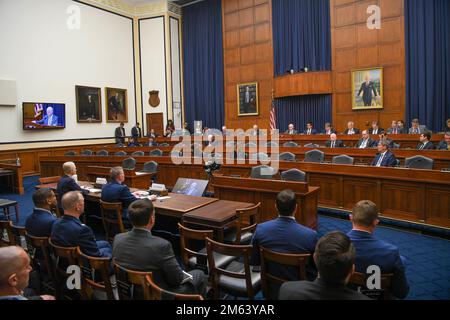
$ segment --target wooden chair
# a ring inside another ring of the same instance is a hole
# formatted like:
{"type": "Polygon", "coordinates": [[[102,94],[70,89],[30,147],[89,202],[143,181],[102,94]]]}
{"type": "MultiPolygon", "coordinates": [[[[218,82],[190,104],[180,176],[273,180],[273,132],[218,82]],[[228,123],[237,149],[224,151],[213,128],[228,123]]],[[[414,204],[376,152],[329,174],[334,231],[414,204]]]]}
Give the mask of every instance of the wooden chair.
{"type": "Polygon", "coordinates": [[[110,277],[110,267],[111,259],[107,257],[95,257],[89,256],[80,251],[80,247],[77,247],[77,258],[82,274],[82,295],[84,299],[92,299],[94,289],[105,293],[108,300],[115,300],[115,298],[110,277]],[[95,279],[100,275],[101,280],[95,279]]]}
{"type": "Polygon", "coordinates": [[[8,220],[4,221],[0,220],[0,246],[9,246],[14,245],[14,237],[11,230],[12,222],[8,220]]]}
{"type": "Polygon", "coordinates": [[[262,247],[260,247],[261,276],[262,282],[263,294],[266,299],[278,299],[278,291],[281,284],[287,281],[306,280],[306,266],[310,257],[310,254],[291,254],[275,252],[262,247]],[[273,264],[281,265],[285,267],[294,267],[298,269],[298,277],[295,279],[288,279],[279,277],[271,271],[269,265],[273,266],[273,264]],[[273,286],[269,285],[273,283],[273,286]]]}
{"type": "Polygon", "coordinates": [[[25,237],[26,236],[26,232],[25,227],[18,226],[14,225],[11,223],[9,228],[10,228],[11,233],[12,237],[12,245],[20,246],[26,251],[28,251],[28,249],[25,237]]]}
{"type": "Polygon", "coordinates": [[[230,245],[219,243],[208,238],[206,239],[207,247],[207,253],[212,286],[215,299],[219,298],[219,294],[220,290],[236,297],[245,297],[251,299],[261,290],[261,273],[252,271],[249,263],[253,248],[251,245],[230,245]],[[229,256],[233,256],[237,259],[242,259],[244,263],[234,261],[225,268],[218,267],[214,258],[214,252],[229,256]]]}
{"type": "Polygon", "coordinates": [[[113,241],[116,234],[125,232],[125,228],[123,224],[122,217],[122,203],[110,203],[100,200],[100,204],[101,210],[102,220],[106,236],[109,242],[113,241]]]}
{"type": "Polygon", "coordinates": [[[45,184],[56,183],[62,178],[59,176],[53,176],[49,177],[42,177],[38,180],[40,184],[45,184]]]}
{"type": "Polygon", "coordinates": [[[380,300],[388,300],[392,298],[390,290],[393,274],[381,274],[381,289],[377,290],[378,289],[368,289],[366,283],[367,285],[367,280],[370,275],[364,273],[354,272],[350,278],[348,286],[356,289],[360,292],[364,294],[373,299],[380,300]]]}
{"type": "Polygon", "coordinates": [[[131,270],[125,268],[114,262],[114,269],[117,283],[119,300],[152,300],[151,292],[149,287],[146,283],[145,277],[149,275],[152,276],[152,272],[143,272],[131,270]],[[142,296],[138,296],[141,292],[142,296]]]}
{"type": "Polygon", "coordinates": [[[237,209],[236,212],[237,219],[234,222],[235,227],[231,227],[225,232],[224,239],[224,243],[241,244],[249,244],[257,225],[260,220],[260,210],[261,203],[259,203],[254,206],[249,208],[243,209],[237,209]]]}
{"type": "Polygon", "coordinates": [[[151,295],[151,299],[154,300],[204,300],[204,299],[201,295],[195,294],[183,294],[172,292],[169,291],[161,288],[157,285],[154,283],[152,275],[151,274],[146,276],[145,277],[145,282],[148,287],[149,287],[151,295]]]}

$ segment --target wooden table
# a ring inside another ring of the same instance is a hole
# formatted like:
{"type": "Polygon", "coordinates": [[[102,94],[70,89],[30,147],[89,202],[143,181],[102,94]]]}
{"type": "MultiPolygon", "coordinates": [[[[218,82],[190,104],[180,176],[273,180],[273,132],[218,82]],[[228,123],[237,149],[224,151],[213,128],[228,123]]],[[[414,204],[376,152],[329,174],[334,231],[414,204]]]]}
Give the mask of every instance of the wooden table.
{"type": "Polygon", "coordinates": [[[24,194],[23,179],[22,169],[20,164],[18,165],[11,163],[0,162],[0,168],[13,172],[13,184],[12,188],[14,193],[17,193],[22,195],[24,194]]]}

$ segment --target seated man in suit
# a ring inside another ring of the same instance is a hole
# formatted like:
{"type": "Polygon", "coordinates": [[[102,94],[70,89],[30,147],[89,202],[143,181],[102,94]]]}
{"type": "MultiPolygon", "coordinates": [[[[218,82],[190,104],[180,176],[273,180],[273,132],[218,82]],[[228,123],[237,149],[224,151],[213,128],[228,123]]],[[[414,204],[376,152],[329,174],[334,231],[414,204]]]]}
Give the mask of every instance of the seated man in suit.
{"type": "Polygon", "coordinates": [[[395,144],[393,140],[389,138],[388,134],[384,132],[381,132],[379,135],[379,140],[374,142],[373,148],[374,147],[376,147],[381,140],[385,140],[388,144],[388,148],[394,148],[395,146],[395,144]]]}
{"type": "Polygon", "coordinates": [[[129,218],[134,228],[129,232],[116,235],[113,244],[113,257],[115,262],[121,266],[128,269],[145,272],[152,272],[155,281],[157,285],[164,289],[180,293],[185,293],[204,294],[206,289],[207,279],[201,270],[195,270],[188,272],[193,276],[193,280],[185,281],[186,277],[176,258],[171,243],[163,239],[152,235],[151,231],[155,223],[155,211],[152,202],[147,199],[143,199],[132,203],[128,209],[129,218]]]}
{"type": "Polygon", "coordinates": [[[44,126],[58,126],[58,117],[52,113],[54,112],[53,107],[47,107],[46,111],[46,115],[44,116],[42,120],[36,121],[37,124],[40,124],[44,126]]]}
{"type": "Polygon", "coordinates": [[[444,125],[443,131],[444,133],[446,132],[450,132],[450,119],[447,119],[444,125]]]}
{"type": "Polygon", "coordinates": [[[112,251],[110,244],[105,241],[96,241],[93,231],[90,227],[82,223],[79,219],[80,215],[84,212],[84,199],[80,192],[72,191],[64,195],[62,199],[62,204],[64,211],[64,216],[53,223],[51,234],[50,238],[55,245],[66,247],[75,247],[79,246],[82,252],[88,256],[97,257],[111,257],[112,251]]]}
{"type": "Polygon", "coordinates": [[[450,131],[449,131],[445,133],[444,140],[441,141],[438,146],[438,150],[446,150],[450,151],[450,131]]]}
{"type": "Polygon", "coordinates": [[[155,147],[159,145],[155,142],[155,140],[151,135],[148,139],[148,141],[146,145],[145,146],[151,147],[155,147]]]}
{"type": "Polygon", "coordinates": [[[317,130],[313,128],[313,123],[309,121],[308,123],[307,121],[307,127],[305,131],[304,130],[303,134],[308,135],[315,135],[317,134],[317,130]]]}
{"type": "Polygon", "coordinates": [[[121,202],[123,207],[123,216],[126,220],[126,210],[131,203],[138,200],[136,196],[131,193],[129,188],[122,183],[125,181],[125,177],[124,172],[122,167],[113,167],[110,171],[110,182],[103,186],[101,194],[101,200],[107,202],[113,203],[121,202]]]}
{"type": "Polygon", "coordinates": [[[398,120],[397,122],[398,134],[407,134],[409,129],[405,128],[405,124],[403,120],[398,120]]]}
{"type": "Polygon", "coordinates": [[[140,147],[143,146],[139,143],[138,138],[134,137],[133,138],[132,136],[131,141],[128,145],[128,147],[140,147]]]}
{"type": "Polygon", "coordinates": [[[259,129],[258,125],[255,124],[249,134],[249,136],[259,136],[260,132],[259,134],[259,129]]]}
{"type": "Polygon", "coordinates": [[[418,119],[413,119],[411,123],[411,127],[408,132],[410,134],[421,134],[428,130],[427,129],[426,126],[420,124],[418,119]]]}
{"type": "Polygon", "coordinates": [[[85,195],[90,192],[87,190],[83,190],[78,184],[76,180],[77,178],[76,174],[77,170],[75,164],[72,162],[67,162],[63,164],[63,170],[65,175],[58,181],[57,188],[58,208],[60,208],[62,213],[62,207],[61,200],[64,195],[68,192],[73,191],[78,191],[85,195]]]}
{"type": "Polygon", "coordinates": [[[167,138],[171,138],[172,134],[172,131],[170,129],[166,129],[165,133],[164,133],[163,137],[167,138]]]}
{"type": "Polygon", "coordinates": [[[420,138],[419,136],[420,142],[417,146],[417,149],[420,150],[434,150],[435,148],[434,144],[430,141],[431,139],[431,133],[429,132],[423,132],[425,133],[421,133],[420,138]]]}
{"type": "Polygon", "coordinates": [[[393,167],[397,165],[397,161],[394,155],[390,150],[389,152],[388,142],[385,140],[380,140],[378,143],[377,150],[378,148],[378,153],[375,158],[371,164],[372,166],[381,167],[393,167]]]}
{"type": "Polygon", "coordinates": [[[392,294],[397,298],[402,299],[406,297],[409,291],[409,286],[405,274],[405,267],[397,247],[381,240],[377,239],[373,234],[379,222],[379,211],[374,202],[364,200],[357,203],[353,209],[350,217],[353,227],[348,235],[356,249],[356,256],[355,263],[356,271],[362,273],[366,273],[367,268],[372,265],[380,267],[382,274],[393,273],[391,288],[392,294]]]}
{"type": "Polygon", "coordinates": [[[374,146],[375,142],[374,140],[370,138],[370,136],[367,130],[363,130],[362,133],[362,137],[358,142],[356,146],[356,148],[363,149],[367,148],[371,148],[374,146]]]}
{"type": "Polygon", "coordinates": [[[395,121],[394,119],[391,124],[391,127],[388,128],[386,132],[389,134],[400,134],[399,129],[397,123],[396,119],[395,121]]]}
{"type": "MultiPolygon", "coordinates": [[[[290,190],[284,190],[277,195],[276,202],[276,209],[279,215],[277,219],[258,224],[252,239],[253,251],[251,261],[253,265],[260,265],[260,246],[273,251],[282,253],[313,254],[318,239],[316,231],[308,228],[298,223],[295,218],[295,214],[297,210],[297,201],[295,193],[290,190]]],[[[298,280],[298,269],[293,267],[288,267],[279,265],[274,267],[270,272],[280,277],[291,281],[298,280]]],[[[306,270],[308,279],[312,281],[316,278],[317,274],[315,267],[311,258],[306,270]]],[[[278,291],[279,287],[269,289],[274,294],[271,298],[276,299],[278,296],[278,291]]]]}
{"type": "Polygon", "coordinates": [[[326,141],[326,147],[329,148],[341,148],[345,146],[341,140],[337,140],[337,135],[334,133],[333,132],[330,136],[330,140],[326,141]]]}
{"type": "Polygon", "coordinates": [[[288,126],[288,130],[284,132],[286,133],[284,134],[290,135],[294,135],[298,134],[297,130],[295,130],[294,124],[289,124],[288,126]]]}
{"type": "Polygon", "coordinates": [[[324,130],[323,134],[330,135],[334,133],[335,134],[337,134],[337,131],[333,128],[332,127],[331,123],[327,123],[329,122],[325,123],[324,130]]]}
{"type": "Polygon", "coordinates": [[[384,131],[384,129],[379,127],[379,122],[375,120],[371,122],[371,128],[369,129],[369,133],[372,134],[378,134],[383,131],[384,131]]]}
{"type": "Polygon", "coordinates": [[[349,121],[347,125],[347,129],[343,133],[347,135],[360,134],[360,130],[356,128],[354,128],[354,123],[353,121],[349,121]]]}
{"type": "Polygon", "coordinates": [[[33,236],[38,237],[50,237],[51,231],[53,224],[56,220],[56,218],[51,211],[52,209],[56,208],[57,204],[57,200],[55,195],[51,188],[46,188],[44,189],[38,189],[33,195],[33,202],[35,206],[32,214],[28,217],[26,221],[25,226],[27,233],[33,236]]]}
{"type": "Polygon", "coordinates": [[[318,270],[318,277],[314,282],[304,281],[298,281],[286,282],[280,287],[279,300],[370,300],[368,297],[347,287],[346,286],[350,279],[354,271],[355,249],[351,241],[344,233],[335,231],[323,236],[318,242],[315,249],[314,260],[318,270]]]}

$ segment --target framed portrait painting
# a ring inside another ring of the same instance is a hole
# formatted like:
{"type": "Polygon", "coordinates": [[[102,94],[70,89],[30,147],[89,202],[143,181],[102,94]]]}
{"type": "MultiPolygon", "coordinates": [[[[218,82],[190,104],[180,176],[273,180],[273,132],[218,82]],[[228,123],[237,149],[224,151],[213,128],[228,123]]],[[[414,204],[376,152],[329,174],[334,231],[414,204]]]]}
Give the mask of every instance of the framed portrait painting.
{"type": "Polygon", "coordinates": [[[97,123],[102,122],[101,94],[101,88],[82,86],[75,86],[76,96],[76,104],[77,118],[77,122],[93,123],[97,123]]]}
{"type": "Polygon", "coordinates": [[[352,70],[352,109],[356,110],[383,109],[383,68],[374,68],[370,69],[352,70]]]}
{"type": "Polygon", "coordinates": [[[245,83],[237,85],[238,109],[238,116],[254,116],[259,114],[258,97],[258,82],[252,83],[245,83]]]}
{"type": "Polygon", "coordinates": [[[106,94],[106,108],[107,122],[118,122],[116,123],[124,122],[124,123],[128,122],[127,101],[127,89],[109,88],[105,88],[106,94]]]}

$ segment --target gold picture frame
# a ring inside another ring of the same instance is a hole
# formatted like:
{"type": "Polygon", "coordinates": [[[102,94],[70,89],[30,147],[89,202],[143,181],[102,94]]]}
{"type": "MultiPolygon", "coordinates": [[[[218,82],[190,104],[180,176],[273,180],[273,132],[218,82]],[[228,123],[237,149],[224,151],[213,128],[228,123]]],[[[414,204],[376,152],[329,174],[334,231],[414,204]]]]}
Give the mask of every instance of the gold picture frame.
{"type": "Polygon", "coordinates": [[[258,84],[256,81],[251,83],[246,83],[238,84],[237,87],[238,112],[238,116],[255,116],[259,115],[258,84]]]}
{"type": "Polygon", "coordinates": [[[384,108],[383,101],[384,96],[383,87],[383,67],[376,67],[378,68],[357,69],[352,71],[352,110],[361,110],[382,109],[384,108]]]}
{"type": "Polygon", "coordinates": [[[106,122],[111,123],[122,123],[120,122],[128,123],[128,111],[127,94],[127,90],[125,89],[112,88],[106,87],[105,90],[106,101],[105,99],[106,107],[106,122]]]}

